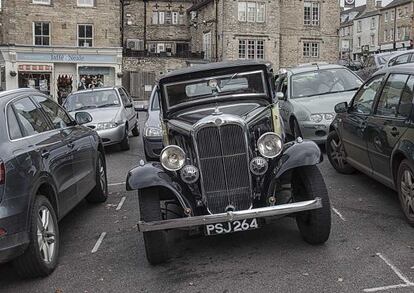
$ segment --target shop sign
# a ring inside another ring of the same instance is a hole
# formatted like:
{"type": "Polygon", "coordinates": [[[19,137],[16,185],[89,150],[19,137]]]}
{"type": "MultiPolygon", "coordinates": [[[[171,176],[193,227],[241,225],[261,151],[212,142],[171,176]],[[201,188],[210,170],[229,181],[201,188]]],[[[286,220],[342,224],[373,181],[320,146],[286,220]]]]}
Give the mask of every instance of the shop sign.
{"type": "Polygon", "coordinates": [[[68,63],[117,63],[117,56],[115,55],[87,54],[70,54],[48,53],[24,52],[17,52],[16,57],[17,61],[38,62],[68,63]]]}
{"type": "Polygon", "coordinates": [[[52,70],[52,66],[50,65],[32,65],[22,64],[18,66],[18,70],[20,71],[33,72],[51,72],[52,70]]]}

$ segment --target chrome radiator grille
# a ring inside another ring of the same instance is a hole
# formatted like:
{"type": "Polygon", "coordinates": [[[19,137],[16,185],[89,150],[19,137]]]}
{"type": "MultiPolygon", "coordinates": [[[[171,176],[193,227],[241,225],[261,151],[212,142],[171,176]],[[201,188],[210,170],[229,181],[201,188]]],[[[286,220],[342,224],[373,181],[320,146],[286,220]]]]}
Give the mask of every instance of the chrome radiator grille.
{"type": "Polygon", "coordinates": [[[203,194],[206,198],[208,210],[212,213],[221,213],[226,211],[226,207],[233,206],[237,211],[251,208],[251,188],[247,149],[244,130],[241,126],[234,124],[227,124],[220,126],[210,126],[203,128],[197,132],[196,137],[202,181],[203,194]]]}

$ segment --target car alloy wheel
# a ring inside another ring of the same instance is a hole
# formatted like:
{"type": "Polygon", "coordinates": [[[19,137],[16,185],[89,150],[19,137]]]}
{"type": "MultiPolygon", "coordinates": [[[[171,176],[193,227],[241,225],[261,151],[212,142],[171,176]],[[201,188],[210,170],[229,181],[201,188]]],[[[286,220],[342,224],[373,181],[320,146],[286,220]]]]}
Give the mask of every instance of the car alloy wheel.
{"type": "Polygon", "coordinates": [[[102,159],[103,158],[99,157],[98,162],[99,180],[100,185],[103,192],[104,193],[106,193],[107,185],[106,179],[107,181],[105,167],[102,161],[102,159]]]}
{"type": "Polygon", "coordinates": [[[337,164],[340,169],[344,168],[347,164],[345,156],[345,153],[343,145],[341,140],[337,135],[336,139],[332,139],[329,144],[331,157],[333,161],[337,164]]]}
{"type": "Polygon", "coordinates": [[[400,188],[401,203],[407,218],[414,218],[414,177],[411,170],[405,169],[401,177],[400,188]]]}
{"type": "Polygon", "coordinates": [[[54,257],[55,251],[56,240],[55,227],[50,210],[45,206],[41,206],[38,213],[37,230],[37,238],[40,254],[42,258],[45,263],[51,263],[54,257]]]}

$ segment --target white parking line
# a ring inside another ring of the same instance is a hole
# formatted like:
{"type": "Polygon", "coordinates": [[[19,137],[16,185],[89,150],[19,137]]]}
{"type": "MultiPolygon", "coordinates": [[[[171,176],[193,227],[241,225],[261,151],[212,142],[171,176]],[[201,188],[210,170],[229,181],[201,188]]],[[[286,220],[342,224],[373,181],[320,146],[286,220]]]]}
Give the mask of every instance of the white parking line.
{"type": "Polygon", "coordinates": [[[345,217],[335,208],[332,206],[331,207],[334,213],[338,215],[341,220],[346,221],[345,217]]]}
{"type": "Polygon", "coordinates": [[[394,272],[404,283],[402,284],[392,285],[380,287],[365,289],[362,291],[367,292],[374,292],[387,290],[392,289],[410,287],[414,287],[414,283],[409,280],[400,270],[396,267],[384,256],[380,253],[375,254],[382,259],[394,272]]]}
{"type": "Polygon", "coordinates": [[[92,253],[96,253],[98,250],[100,246],[103,241],[103,240],[107,233],[106,232],[102,232],[102,233],[96,243],[91,252],[92,253]]]}
{"type": "Polygon", "coordinates": [[[126,197],[125,196],[121,198],[121,200],[118,205],[116,209],[117,211],[121,209],[125,201],[126,197]]]}
{"type": "Polygon", "coordinates": [[[125,182],[121,182],[117,183],[111,183],[107,185],[109,186],[115,186],[124,185],[127,183],[125,182]]]}

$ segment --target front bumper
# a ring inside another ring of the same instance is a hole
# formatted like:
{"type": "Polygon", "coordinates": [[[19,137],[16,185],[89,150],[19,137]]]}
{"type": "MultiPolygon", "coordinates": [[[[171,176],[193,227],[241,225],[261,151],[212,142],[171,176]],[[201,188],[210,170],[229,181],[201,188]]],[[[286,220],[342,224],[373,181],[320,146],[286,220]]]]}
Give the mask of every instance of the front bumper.
{"type": "Polygon", "coordinates": [[[319,123],[317,123],[310,121],[303,121],[299,122],[299,126],[301,131],[301,133],[304,139],[308,139],[313,141],[318,144],[321,144],[326,142],[327,136],[329,133],[329,128],[332,122],[333,121],[328,121],[324,120],[319,123]]]}
{"type": "Polygon", "coordinates": [[[162,137],[151,137],[143,136],[144,147],[146,155],[150,158],[153,159],[158,160],[161,152],[163,148],[163,144],[162,137]]]}
{"type": "Polygon", "coordinates": [[[321,198],[315,198],[314,200],[304,201],[268,207],[239,211],[216,214],[174,219],[150,222],[138,221],[138,227],[139,231],[144,232],[161,230],[192,227],[238,220],[279,216],[305,211],[322,208],[322,202],[321,198]]]}
{"type": "Polygon", "coordinates": [[[101,138],[103,142],[104,146],[120,143],[123,139],[125,134],[125,125],[120,125],[116,127],[108,129],[100,130],[96,131],[101,138]]]}

